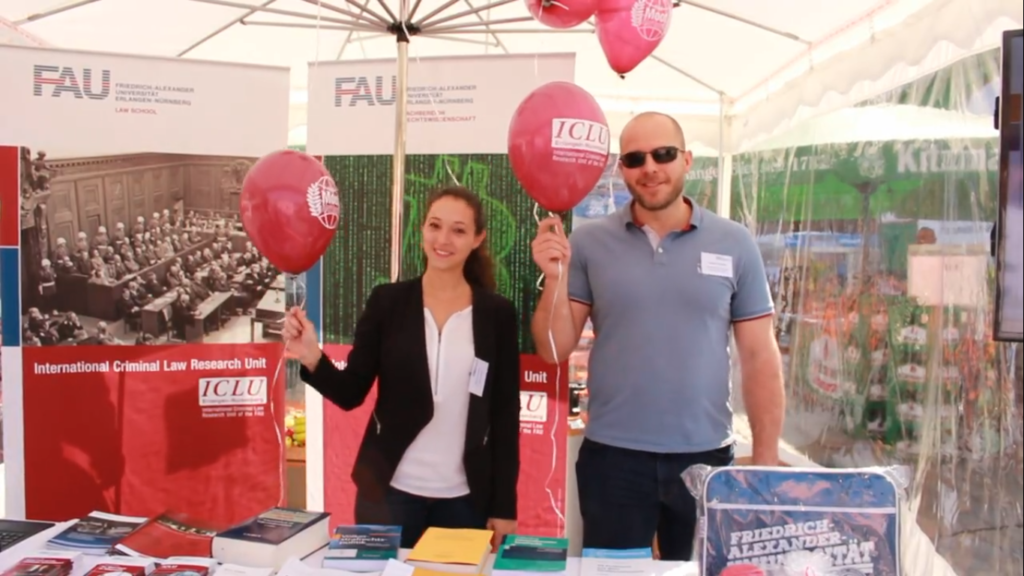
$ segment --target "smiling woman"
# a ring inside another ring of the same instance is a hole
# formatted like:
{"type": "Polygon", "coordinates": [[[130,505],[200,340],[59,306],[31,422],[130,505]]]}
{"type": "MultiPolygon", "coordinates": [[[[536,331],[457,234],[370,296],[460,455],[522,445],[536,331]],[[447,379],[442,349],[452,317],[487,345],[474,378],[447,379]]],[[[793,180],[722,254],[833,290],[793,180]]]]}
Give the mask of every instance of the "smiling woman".
{"type": "Polygon", "coordinates": [[[315,328],[301,309],[293,308],[286,317],[284,333],[288,349],[302,363],[301,378],[342,410],[352,411],[365,402],[375,381],[378,385],[376,402],[351,475],[357,488],[354,520],[359,524],[401,525],[403,547],[411,548],[430,526],[492,530],[495,543],[516,530],[519,465],[520,376],[517,316],[513,303],[496,293],[492,261],[485,251],[486,225],[481,199],[465,187],[448,187],[433,193],[427,202],[421,241],[426,267],[422,276],[405,281],[380,285],[373,290],[360,317],[346,365],[340,368],[320,350],[315,328]]]}

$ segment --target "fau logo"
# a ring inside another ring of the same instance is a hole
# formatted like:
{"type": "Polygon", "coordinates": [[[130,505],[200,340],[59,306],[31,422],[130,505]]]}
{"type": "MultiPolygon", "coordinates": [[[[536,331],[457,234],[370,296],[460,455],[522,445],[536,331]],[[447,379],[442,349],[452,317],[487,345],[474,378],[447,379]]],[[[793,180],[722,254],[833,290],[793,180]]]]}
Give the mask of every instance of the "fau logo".
{"type": "Polygon", "coordinates": [[[547,422],[548,418],[547,412],[548,404],[548,397],[547,393],[538,391],[520,391],[520,398],[521,405],[520,416],[520,422],[535,422],[542,423],[547,422]]]}
{"type": "Polygon", "coordinates": [[[397,77],[393,75],[390,78],[390,94],[385,97],[385,77],[381,76],[371,77],[362,76],[354,77],[340,77],[335,79],[335,107],[345,106],[345,99],[348,98],[347,106],[356,106],[358,102],[370,106],[392,106],[396,103],[397,87],[397,77]]]}
{"type": "Polygon", "coordinates": [[[63,67],[44,65],[35,65],[33,75],[33,95],[37,97],[44,97],[44,86],[52,86],[51,96],[56,98],[68,93],[77,99],[104,100],[110,96],[111,88],[111,72],[107,70],[100,70],[98,81],[93,69],[84,68],[77,72],[71,67],[63,67]]]}
{"type": "Polygon", "coordinates": [[[267,404],[268,396],[267,385],[268,379],[264,377],[222,377],[218,378],[204,378],[199,380],[199,404],[204,407],[215,406],[251,406],[267,404]]]}

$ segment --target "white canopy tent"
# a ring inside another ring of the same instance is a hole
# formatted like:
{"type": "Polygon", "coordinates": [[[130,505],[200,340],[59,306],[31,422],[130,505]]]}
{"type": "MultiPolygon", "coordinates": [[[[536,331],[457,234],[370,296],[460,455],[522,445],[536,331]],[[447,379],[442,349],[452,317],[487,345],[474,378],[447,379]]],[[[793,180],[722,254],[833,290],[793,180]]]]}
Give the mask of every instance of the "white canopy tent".
{"type": "MultiPolygon", "coordinates": [[[[692,147],[722,156],[721,171],[729,174],[730,154],[751,148],[772,136],[780,147],[810,139],[819,129],[851,125],[847,114],[835,115],[789,137],[779,137],[807,120],[892,89],[969,54],[997,46],[1003,30],[1021,26],[1024,0],[704,0],[707,4],[678,0],[670,33],[654,56],[623,80],[609,69],[590,25],[574,31],[553,31],[533,22],[521,0],[408,0],[407,27],[426,31],[411,38],[409,58],[490,53],[576,52],[577,83],[598,97],[616,133],[633,113],[654,109],[680,116],[692,147]]],[[[61,48],[242,62],[287,66],[292,68],[293,98],[292,128],[300,135],[306,122],[307,65],[309,61],[395,58],[398,53],[395,33],[385,30],[404,0],[0,0],[0,15],[27,32],[61,48]]],[[[938,557],[915,566],[913,573],[934,576],[952,573],[938,557]]],[[[906,548],[922,547],[921,556],[934,556],[934,549],[917,529],[906,548]]],[[[724,216],[730,203],[729,178],[720,178],[719,207],[724,216]]],[[[947,120],[938,113],[919,119],[923,122],[947,120]]],[[[981,130],[980,125],[969,124],[964,130],[981,130]]]]}
{"type": "Polygon", "coordinates": [[[419,30],[408,46],[409,57],[495,53],[576,52],[577,82],[600,100],[615,131],[635,112],[654,109],[680,116],[691,142],[713,154],[733,152],[817,113],[833,110],[894,87],[970,53],[997,45],[1003,29],[1020,26],[1023,0],[776,0],[772,1],[720,0],[705,3],[677,0],[670,33],[654,55],[623,80],[608,68],[591,25],[563,32],[546,28],[532,20],[522,0],[148,0],[0,0],[0,17],[11,20],[24,31],[62,48],[291,66],[293,87],[292,129],[304,126],[307,65],[311,60],[396,58],[396,23],[404,5],[407,30],[419,30]]]}

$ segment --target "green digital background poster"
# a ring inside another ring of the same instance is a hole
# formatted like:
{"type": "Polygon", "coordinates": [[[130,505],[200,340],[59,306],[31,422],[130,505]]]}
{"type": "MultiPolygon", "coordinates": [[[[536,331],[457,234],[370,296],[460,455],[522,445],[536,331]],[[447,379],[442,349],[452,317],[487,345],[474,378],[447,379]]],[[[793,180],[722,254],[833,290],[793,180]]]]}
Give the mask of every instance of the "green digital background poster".
{"type": "MultiPolygon", "coordinates": [[[[488,220],[488,248],[494,260],[499,292],[513,301],[521,314],[521,348],[526,354],[535,350],[529,331],[529,316],[535,305],[539,273],[530,256],[530,243],[536,231],[533,200],[521,189],[505,154],[482,155],[411,155],[406,158],[405,202],[403,207],[402,278],[412,278],[422,273],[421,229],[429,193],[441,187],[458,183],[476,192],[482,199],[488,220]]],[[[336,181],[345,183],[340,195],[341,215],[338,231],[323,260],[323,330],[325,343],[351,343],[355,324],[373,286],[390,281],[391,155],[375,156],[337,156],[324,158],[324,164],[336,181]]]]}

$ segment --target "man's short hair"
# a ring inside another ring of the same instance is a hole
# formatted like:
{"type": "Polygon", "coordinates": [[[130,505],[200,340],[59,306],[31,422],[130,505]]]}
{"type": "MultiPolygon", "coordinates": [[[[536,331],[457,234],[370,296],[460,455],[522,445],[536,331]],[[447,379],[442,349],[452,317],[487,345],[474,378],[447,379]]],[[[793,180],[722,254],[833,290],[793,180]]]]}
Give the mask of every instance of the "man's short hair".
{"type": "Polygon", "coordinates": [[[668,121],[678,135],[681,149],[686,150],[686,141],[684,132],[678,121],[672,116],[668,114],[654,111],[648,111],[634,115],[627,123],[623,130],[623,133],[636,121],[643,118],[649,118],[653,117],[662,118],[668,121]]]}

